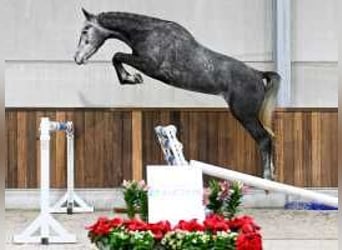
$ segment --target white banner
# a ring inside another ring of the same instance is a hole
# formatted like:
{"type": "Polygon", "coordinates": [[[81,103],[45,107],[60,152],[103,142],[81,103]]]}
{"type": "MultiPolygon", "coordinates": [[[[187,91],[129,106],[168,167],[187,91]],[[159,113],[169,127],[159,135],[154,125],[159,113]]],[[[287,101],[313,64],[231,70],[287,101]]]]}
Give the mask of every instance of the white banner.
{"type": "Polygon", "coordinates": [[[168,220],[173,225],[177,224],[181,219],[188,220],[196,218],[200,221],[204,220],[205,214],[203,203],[203,185],[202,172],[200,169],[187,166],[147,166],[147,184],[149,188],[148,194],[149,220],[150,223],[154,223],[163,220],[168,220]]]}

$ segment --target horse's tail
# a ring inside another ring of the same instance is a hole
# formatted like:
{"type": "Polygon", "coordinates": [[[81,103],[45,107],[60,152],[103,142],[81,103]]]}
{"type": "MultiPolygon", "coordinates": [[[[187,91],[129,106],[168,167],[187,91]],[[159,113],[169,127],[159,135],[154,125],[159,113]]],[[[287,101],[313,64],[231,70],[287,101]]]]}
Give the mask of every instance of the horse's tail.
{"type": "Polygon", "coordinates": [[[272,112],[277,102],[277,94],[278,92],[281,79],[280,75],[278,73],[270,71],[266,71],[268,72],[261,72],[262,74],[263,79],[267,79],[267,83],[265,87],[266,88],[266,92],[264,98],[261,108],[259,112],[259,119],[263,126],[269,134],[270,134],[273,138],[274,134],[272,130],[272,112]]]}

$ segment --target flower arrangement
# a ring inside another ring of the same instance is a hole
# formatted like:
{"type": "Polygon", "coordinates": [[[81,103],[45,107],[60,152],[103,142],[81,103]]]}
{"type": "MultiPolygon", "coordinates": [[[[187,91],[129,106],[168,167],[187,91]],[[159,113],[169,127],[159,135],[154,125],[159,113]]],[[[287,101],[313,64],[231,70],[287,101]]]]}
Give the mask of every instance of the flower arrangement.
{"type": "Polygon", "coordinates": [[[207,209],[211,211],[212,213],[219,214],[225,217],[230,218],[234,217],[237,213],[240,206],[244,191],[245,193],[246,188],[241,182],[237,182],[229,183],[226,181],[219,182],[216,180],[209,180],[209,187],[204,190],[204,203],[207,209]]]}
{"type": "Polygon", "coordinates": [[[145,182],[124,182],[124,197],[126,202],[129,219],[124,219],[117,217],[111,219],[104,217],[100,217],[95,224],[87,227],[88,235],[92,242],[101,250],[193,250],[262,250],[262,238],[260,232],[260,228],[250,216],[236,216],[244,192],[244,188],[242,184],[237,182],[232,183],[220,182],[213,180],[209,182],[209,186],[205,191],[204,203],[209,211],[204,221],[200,222],[195,219],[187,221],[182,219],[173,228],[168,221],[161,221],[157,223],[147,223],[147,188],[145,182]],[[137,212],[142,215],[139,220],[133,216],[137,212]]]}
{"type": "Polygon", "coordinates": [[[127,214],[129,218],[132,218],[137,215],[140,215],[141,219],[145,221],[147,221],[148,209],[148,202],[147,198],[148,196],[147,191],[148,193],[148,188],[144,180],[139,181],[128,181],[124,180],[122,185],[123,189],[123,194],[127,209],[127,214]]]}
{"type": "Polygon", "coordinates": [[[262,250],[261,241],[260,228],[250,216],[243,216],[232,219],[226,219],[220,215],[210,214],[201,224],[196,220],[185,221],[181,220],[173,229],[168,221],[163,221],[156,223],[148,223],[141,220],[133,219],[129,219],[125,220],[117,217],[112,219],[104,217],[99,218],[95,224],[87,228],[89,231],[89,236],[92,242],[96,244],[99,249],[118,250],[153,250],[151,249],[178,250],[190,249],[197,250],[207,249],[218,250],[262,250]]]}

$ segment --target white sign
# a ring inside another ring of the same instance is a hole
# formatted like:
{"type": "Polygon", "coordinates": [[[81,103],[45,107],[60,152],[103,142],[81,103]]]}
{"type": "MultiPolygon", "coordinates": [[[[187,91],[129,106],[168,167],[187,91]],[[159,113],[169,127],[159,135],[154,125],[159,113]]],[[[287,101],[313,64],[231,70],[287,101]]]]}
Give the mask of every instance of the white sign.
{"type": "Polygon", "coordinates": [[[149,188],[148,195],[148,206],[149,212],[148,216],[150,224],[163,220],[169,220],[172,226],[176,224],[181,220],[187,220],[196,219],[200,222],[204,220],[205,214],[203,203],[203,181],[202,172],[199,168],[195,168],[190,166],[147,166],[147,184],[149,188]]]}

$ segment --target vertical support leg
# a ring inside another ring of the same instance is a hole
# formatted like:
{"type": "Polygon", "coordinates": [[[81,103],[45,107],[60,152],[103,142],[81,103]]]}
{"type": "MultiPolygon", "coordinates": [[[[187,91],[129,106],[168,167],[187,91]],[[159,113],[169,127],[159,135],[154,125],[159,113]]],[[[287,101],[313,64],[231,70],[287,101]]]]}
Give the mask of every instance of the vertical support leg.
{"type": "Polygon", "coordinates": [[[73,195],[74,193],[74,137],[73,133],[68,133],[67,131],[67,150],[68,154],[67,165],[67,191],[68,195],[67,206],[67,214],[71,214],[73,213],[74,199],[73,195]]]}
{"type": "MultiPolygon", "coordinates": [[[[41,133],[40,137],[41,147],[41,160],[40,158],[41,164],[41,185],[40,189],[41,189],[40,201],[41,211],[41,215],[43,218],[47,218],[49,214],[49,205],[50,199],[49,195],[50,177],[50,143],[49,120],[43,118],[41,125],[41,133]]],[[[49,225],[46,223],[42,223],[41,228],[41,244],[49,244],[49,225]]]]}

